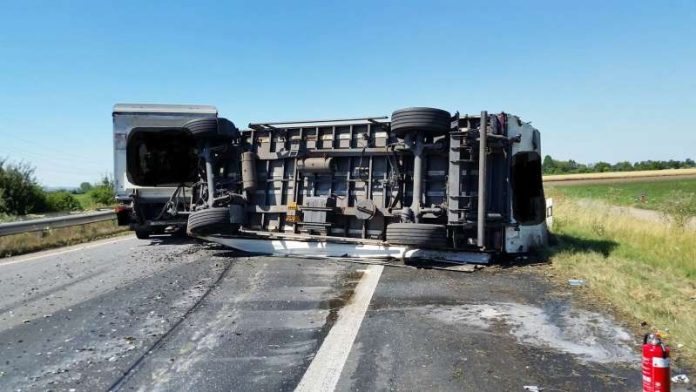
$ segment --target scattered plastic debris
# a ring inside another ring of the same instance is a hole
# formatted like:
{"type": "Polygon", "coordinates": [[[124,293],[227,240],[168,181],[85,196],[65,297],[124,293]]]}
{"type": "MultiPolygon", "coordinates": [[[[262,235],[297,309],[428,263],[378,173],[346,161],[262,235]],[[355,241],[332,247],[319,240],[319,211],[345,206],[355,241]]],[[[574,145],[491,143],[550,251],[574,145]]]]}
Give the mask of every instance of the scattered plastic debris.
{"type": "Polygon", "coordinates": [[[679,374],[672,377],[671,380],[674,383],[682,383],[686,384],[690,381],[687,375],[683,374],[679,374]]]}
{"type": "Polygon", "coordinates": [[[524,390],[526,391],[535,392],[539,392],[543,390],[543,388],[536,386],[523,386],[524,390]]]}
{"type": "Polygon", "coordinates": [[[569,278],[568,283],[570,286],[584,286],[585,284],[585,280],[581,279],[570,279],[569,278]]]}
{"type": "Polygon", "coordinates": [[[663,330],[657,329],[655,329],[655,334],[657,335],[664,340],[669,340],[670,338],[670,332],[669,328],[664,328],[663,330]]]}

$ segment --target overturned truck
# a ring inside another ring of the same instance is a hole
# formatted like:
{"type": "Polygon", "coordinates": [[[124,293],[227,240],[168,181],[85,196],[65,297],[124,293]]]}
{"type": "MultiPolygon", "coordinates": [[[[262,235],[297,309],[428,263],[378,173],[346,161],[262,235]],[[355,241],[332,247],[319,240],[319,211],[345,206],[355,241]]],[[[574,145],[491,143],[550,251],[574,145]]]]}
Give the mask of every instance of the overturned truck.
{"type": "Polygon", "coordinates": [[[397,110],[389,117],[250,123],[247,130],[238,130],[231,121],[211,114],[179,117],[179,123],[152,121],[163,113],[170,115],[182,106],[159,105],[129,118],[128,126],[117,125],[121,147],[125,146],[123,177],[117,180],[122,214],[136,214],[137,190],[166,186],[171,192],[154,213],[161,221],[185,219],[187,234],[253,253],[339,257],[368,257],[424,258],[438,261],[487,263],[499,256],[524,254],[534,247],[543,246],[547,240],[546,210],[541,173],[540,133],[530,125],[511,114],[462,115],[432,108],[416,107],[397,110]]]}

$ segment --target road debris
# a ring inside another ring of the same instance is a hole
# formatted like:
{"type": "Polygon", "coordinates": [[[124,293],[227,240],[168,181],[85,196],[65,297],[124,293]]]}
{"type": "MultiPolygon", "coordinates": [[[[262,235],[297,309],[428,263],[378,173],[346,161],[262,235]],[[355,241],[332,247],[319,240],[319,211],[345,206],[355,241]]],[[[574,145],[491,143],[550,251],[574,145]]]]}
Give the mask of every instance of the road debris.
{"type": "Polygon", "coordinates": [[[685,374],[680,374],[672,377],[671,380],[674,383],[681,383],[688,384],[690,381],[687,375],[685,374]]]}
{"type": "Polygon", "coordinates": [[[524,390],[526,391],[535,392],[539,392],[543,390],[543,388],[536,386],[523,386],[524,390]]]}
{"type": "Polygon", "coordinates": [[[464,264],[462,265],[458,265],[443,267],[435,268],[438,269],[461,272],[474,272],[480,269],[485,268],[481,265],[473,264],[464,264]]]}
{"type": "Polygon", "coordinates": [[[570,286],[584,286],[585,284],[585,280],[581,279],[570,279],[569,278],[568,283],[570,286]]]}

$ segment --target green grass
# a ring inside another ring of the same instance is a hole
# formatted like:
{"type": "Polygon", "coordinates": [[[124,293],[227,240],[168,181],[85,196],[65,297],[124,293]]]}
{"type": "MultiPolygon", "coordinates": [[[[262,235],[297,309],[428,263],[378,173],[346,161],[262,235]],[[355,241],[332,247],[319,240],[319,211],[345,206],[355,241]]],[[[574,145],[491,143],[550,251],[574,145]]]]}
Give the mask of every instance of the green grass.
{"type": "Polygon", "coordinates": [[[562,278],[579,278],[587,280],[587,286],[592,293],[608,302],[637,325],[644,321],[651,327],[670,330],[670,342],[675,350],[675,355],[696,366],[696,231],[680,229],[667,221],[643,221],[601,205],[591,209],[582,206],[555,188],[548,190],[549,196],[554,197],[554,232],[557,242],[550,248],[552,267],[562,278]]]}
{"type": "Polygon", "coordinates": [[[599,199],[604,200],[610,204],[642,208],[650,210],[663,211],[669,206],[670,200],[676,192],[690,197],[689,203],[696,209],[696,178],[686,179],[654,180],[622,182],[610,184],[577,184],[573,185],[549,184],[544,185],[549,192],[561,193],[565,196],[577,199],[599,199]]]}
{"type": "Polygon", "coordinates": [[[691,204],[692,209],[696,209],[696,179],[690,178],[688,179],[669,179],[622,182],[607,184],[571,184],[565,185],[561,183],[546,184],[546,189],[551,192],[559,192],[568,197],[575,198],[597,199],[606,200],[609,204],[635,207],[660,211],[664,211],[669,208],[670,198],[676,193],[690,196],[688,203],[691,204]]]}
{"type": "Polygon", "coordinates": [[[86,193],[81,193],[83,194],[75,194],[74,196],[78,201],[84,210],[93,210],[97,207],[96,206],[94,202],[90,197],[90,195],[86,193]]]}
{"type": "Polygon", "coordinates": [[[90,193],[83,193],[81,194],[74,194],[73,196],[77,199],[81,206],[83,210],[88,211],[98,209],[98,208],[113,207],[113,204],[108,204],[110,205],[100,203],[96,203],[91,197],[90,193]]]}

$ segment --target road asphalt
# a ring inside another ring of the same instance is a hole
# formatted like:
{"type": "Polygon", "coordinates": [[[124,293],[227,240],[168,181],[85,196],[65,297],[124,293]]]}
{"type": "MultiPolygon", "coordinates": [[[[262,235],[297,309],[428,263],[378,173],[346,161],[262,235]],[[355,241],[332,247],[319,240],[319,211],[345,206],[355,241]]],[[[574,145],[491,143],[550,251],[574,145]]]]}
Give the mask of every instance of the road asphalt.
{"type": "Polygon", "coordinates": [[[249,256],[212,244],[163,237],[142,241],[129,236],[67,248],[0,260],[0,391],[96,391],[100,390],[145,391],[293,391],[298,385],[342,391],[525,391],[524,386],[537,386],[546,391],[637,391],[641,387],[639,341],[602,309],[590,309],[574,300],[571,286],[561,291],[528,268],[490,269],[469,273],[425,269],[372,266],[341,261],[249,256]]]}

